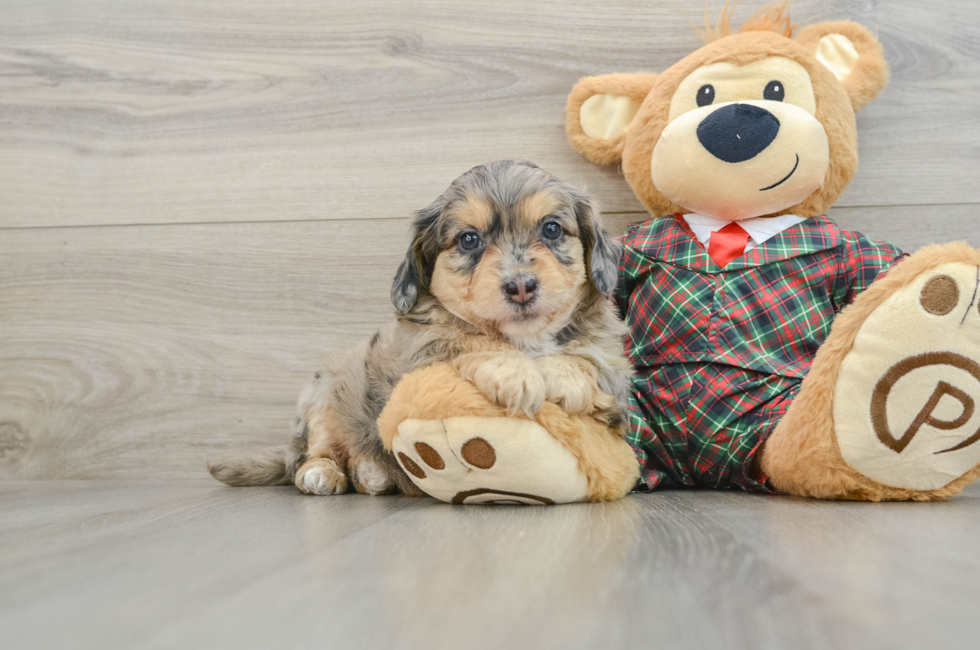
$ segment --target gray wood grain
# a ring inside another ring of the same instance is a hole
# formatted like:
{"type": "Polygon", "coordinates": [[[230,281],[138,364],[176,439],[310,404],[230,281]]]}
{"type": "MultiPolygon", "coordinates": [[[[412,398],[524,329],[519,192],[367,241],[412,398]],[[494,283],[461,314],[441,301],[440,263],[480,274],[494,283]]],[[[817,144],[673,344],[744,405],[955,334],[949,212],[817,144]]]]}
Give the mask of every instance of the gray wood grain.
{"type": "MultiPolygon", "coordinates": [[[[592,1],[496,2],[340,0],[267,4],[261,1],[5,0],[0,12],[0,226],[30,226],[401,217],[435,197],[454,177],[475,164],[504,157],[528,157],[567,180],[586,183],[609,211],[640,209],[617,170],[596,168],[576,154],[564,139],[563,110],[566,95],[579,77],[613,71],[662,70],[700,45],[687,20],[700,20],[701,5],[687,0],[614,0],[599,7],[592,1]]],[[[980,8],[969,0],[934,3],[917,0],[876,3],[848,0],[800,0],[792,6],[797,20],[855,19],[878,31],[892,67],[893,81],[882,97],[860,114],[861,172],[839,202],[842,207],[980,202],[976,173],[980,92],[980,8]]],[[[738,9],[736,23],[755,9],[747,6],[738,9]]]]}
{"type": "Polygon", "coordinates": [[[14,230],[0,231],[0,255],[6,268],[0,279],[0,441],[2,473],[37,478],[139,477],[158,473],[201,474],[208,452],[228,446],[280,440],[288,425],[301,382],[314,372],[323,353],[353,344],[395,314],[388,298],[391,277],[407,245],[404,222],[346,222],[323,222],[14,230]]]}
{"type": "Polygon", "coordinates": [[[7,483],[0,492],[0,621],[6,643],[17,648],[374,648],[574,648],[621,647],[771,649],[972,647],[980,628],[974,609],[980,595],[974,542],[980,532],[980,488],[974,486],[946,504],[842,504],[712,491],[679,491],[633,496],[611,504],[540,508],[447,506],[428,499],[389,497],[305,497],[287,488],[233,489],[201,482],[35,481],[7,483]]]}

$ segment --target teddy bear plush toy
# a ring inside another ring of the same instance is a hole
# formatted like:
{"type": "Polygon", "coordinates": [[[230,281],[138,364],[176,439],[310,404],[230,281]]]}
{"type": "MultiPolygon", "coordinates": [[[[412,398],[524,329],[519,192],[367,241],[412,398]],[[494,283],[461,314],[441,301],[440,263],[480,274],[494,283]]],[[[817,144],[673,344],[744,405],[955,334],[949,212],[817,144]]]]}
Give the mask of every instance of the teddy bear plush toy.
{"type": "Polygon", "coordinates": [[[869,30],[853,22],[826,22],[795,29],[784,4],[765,8],[731,34],[726,12],[703,46],[662,73],[611,74],[579,80],[568,99],[566,129],[572,146],[596,164],[621,165],[627,182],[653,218],[627,231],[615,298],[630,328],[626,351],[636,370],[624,434],[630,447],[584,417],[508,418],[446,367],[424,369],[402,379],[379,423],[386,446],[417,469],[402,463],[421,489],[443,500],[542,503],[618,498],[633,488],[649,490],[666,485],[732,488],[833,499],[931,501],[953,496],[980,474],[980,305],[980,252],[964,244],[933,245],[908,256],[896,248],[842,229],[824,215],[858,170],[855,112],[874,99],[889,81],[881,46],[869,30]],[[443,450],[454,466],[431,467],[414,451],[419,440],[443,450]],[[477,439],[481,453],[467,460],[463,447],[477,439]]]}

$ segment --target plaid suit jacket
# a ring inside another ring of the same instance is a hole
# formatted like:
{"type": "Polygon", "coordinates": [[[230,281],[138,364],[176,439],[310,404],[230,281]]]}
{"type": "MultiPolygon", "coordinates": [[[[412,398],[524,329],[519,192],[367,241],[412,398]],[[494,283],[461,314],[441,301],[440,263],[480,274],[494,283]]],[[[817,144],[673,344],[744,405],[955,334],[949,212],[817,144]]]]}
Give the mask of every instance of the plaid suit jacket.
{"type": "Polygon", "coordinates": [[[625,238],[616,299],[630,327],[626,350],[636,369],[628,413],[627,438],[644,468],[637,489],[649,490],[661,485],[696,485],[772,491],[765,478],[752,474],[753,456],[792,403],[818,349],[828,335],[836,314],[885,270],[904,256],[899,249],[841,229],[825,217],[810,218],[784,231],[720,269],[708,255],[682,218],[659,218],[631,227],[625,238]]]}
{"type": "Polygon", "coordinates": [[[803,379],[817,350],[829,333],[835,315],[880,274],[905,255],[891,244],[874,242],[861,234],[842,230],[824,216],[808,219],[776,235],[720,269],[681,218],[677,215],[632,225],[625,238],[616,300],[630,327],[627,354],[638,368],[682,362],[718,363],[770,374],[803,379]]]}

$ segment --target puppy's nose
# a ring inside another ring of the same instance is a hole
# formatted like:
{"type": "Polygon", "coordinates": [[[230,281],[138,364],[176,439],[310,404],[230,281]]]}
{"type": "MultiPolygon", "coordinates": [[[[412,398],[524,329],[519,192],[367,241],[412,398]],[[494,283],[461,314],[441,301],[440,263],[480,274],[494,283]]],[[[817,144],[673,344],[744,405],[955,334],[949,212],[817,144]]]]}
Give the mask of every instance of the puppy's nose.
{"type": "Polygon", "coordinates": [[[730,104],[712,112],[697,126],[697,137],[706,150],[720,160],[731,163],[738,163],[751,159],[763,151],[775,139],[780,127],[780,121],[768,110],[749,104],[730,104]]]}
{"type": "Polygon", "coordinates": [[[536,278],[529,275],[524,274],[513,277],[505,282],[503,287],[508,299],[513,302],[520,304],[524,304],[530,301],[534,298],[538,283],[536,278]]]}

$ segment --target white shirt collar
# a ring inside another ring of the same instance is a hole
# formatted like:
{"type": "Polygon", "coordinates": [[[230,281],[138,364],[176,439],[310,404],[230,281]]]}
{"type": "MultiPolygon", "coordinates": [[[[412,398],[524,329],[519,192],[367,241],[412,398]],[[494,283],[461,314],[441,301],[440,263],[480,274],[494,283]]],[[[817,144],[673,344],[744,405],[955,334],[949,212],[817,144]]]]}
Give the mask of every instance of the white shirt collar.
{"type": "MultiPolygon", "coordinates": [[[[747,252],[783,231],[805,220],[807,218],[794,215],[782,215],[774,217],[759,217],[742,220],[736,222],[751,236],[745,248],[747,252]]],[[[711,235],[732,222],[694,213],[682,215],[702,245],[707,248],[711,235]]]]}

